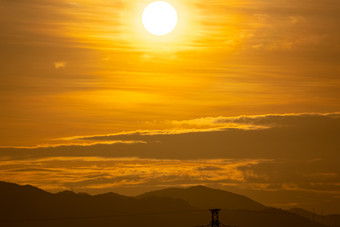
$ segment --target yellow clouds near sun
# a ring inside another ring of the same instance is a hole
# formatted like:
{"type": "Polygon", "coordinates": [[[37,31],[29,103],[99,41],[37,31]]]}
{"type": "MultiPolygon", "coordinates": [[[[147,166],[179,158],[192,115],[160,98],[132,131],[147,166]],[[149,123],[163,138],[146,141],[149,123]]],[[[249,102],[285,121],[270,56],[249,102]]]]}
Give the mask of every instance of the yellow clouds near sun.
{"type": "Polygon", "coordinates": [[[188,47],[186,44],[195,39],[199,25],[198,20],[198,15],[195,6],[187,0],[183,1],[174,0],[166,1],[175,8],[177,13],[177,24],[173,31],[164,36],[156,36],[148,32],[144,27],[142,19],[144,10],[150,3],[155,2],[152,0],[145,0],[141,1],[130,1],[127,6],[126,13],[128,13],[128,17],[125,16],[125,24],[128,32],[127,35],[127,40],[133,45],[141,49],[148,51],[175,51],[182,50],[188,47]]]}
{"type": "Polygon", "coordinates": [[[92,48],[109,50],[140,51],[165,51],[169,50],[174,51],[182,50],[188,48],[193,41],[199,36],[199,11],[195,4],[187,0],[182,1],[176,0],[165,1],[175,7],[178,17],[175,29],[170,33],[164,36],[158,37],[148,32],[145,28],[142,21],[144,9],[155,0],[145,0],[139,1],[135,0],[119,2],[117,1],[101,3],[91,0],[86,1],[79,1],[76,5],[72,4],[72,9],[65,9],[61,12],[69,16],[73,19],[66,21],[60,25],[64,34],[77,40],[79,44],[92,48]]]}

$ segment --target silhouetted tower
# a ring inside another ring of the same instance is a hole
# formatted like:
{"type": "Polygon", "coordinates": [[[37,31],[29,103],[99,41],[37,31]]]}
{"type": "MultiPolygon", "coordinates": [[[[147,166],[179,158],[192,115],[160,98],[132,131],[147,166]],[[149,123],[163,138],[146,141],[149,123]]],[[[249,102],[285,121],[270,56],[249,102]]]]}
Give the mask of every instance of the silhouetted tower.
{"type": "Polygon", "coordinates": [[[227,225],[220,223],[219,218],[219,211],[222,209],[210,209],[211,214],[212,216],[210,224],[205,225],[195,226],[196,227],[238,227],[236,226],[227,225]]]}
{"type": "Polygon", "coordinates": [[[210,209],[211,215],[212,213],[211,227],[220,227],[219,217],[219,213],[220,209],[210,209]]]}

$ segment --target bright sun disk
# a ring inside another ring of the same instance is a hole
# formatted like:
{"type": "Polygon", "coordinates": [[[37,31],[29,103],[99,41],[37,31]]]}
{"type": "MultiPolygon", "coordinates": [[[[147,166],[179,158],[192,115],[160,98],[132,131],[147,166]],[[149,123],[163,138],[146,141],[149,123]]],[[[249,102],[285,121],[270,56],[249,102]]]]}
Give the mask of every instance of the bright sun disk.
{"type": "Polygon", "coordinates": [[[177,13],[174,7],[170,4],[166,2],[162,1],[155,1],[157,2],[150,3],[144,10],[142,18],[143,24],[146,30],[152,34],[154,35],[161,36],[165,35],[169,33],[176,27],[177,23],[177,13]]]}

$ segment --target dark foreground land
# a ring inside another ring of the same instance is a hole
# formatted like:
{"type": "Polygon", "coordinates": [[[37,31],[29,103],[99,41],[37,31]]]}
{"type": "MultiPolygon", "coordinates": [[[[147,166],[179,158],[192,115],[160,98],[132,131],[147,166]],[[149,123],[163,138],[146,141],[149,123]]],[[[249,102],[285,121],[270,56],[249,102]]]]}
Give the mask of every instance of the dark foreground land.
{"type": "Polygon", "coordinates": [[[134,226],[151,227],[155,226],[170,227],[190,227],[208,224],[212,218],[208,209],[215,208],[223,208],[220,212],[220,221],[225,224],[243,227],[313,227],[340,226],[340,215],[325,216],[317,218],[301,209],[288,211],[267,207],[244,196],[224,191],[198,186],[185,189],[167,189],[148,193],[135,197],[128,197],[113,193],[109,193],[92,196],[84,193],[76,193],[68,191],[52,194],[32,186],[20,186],[12,183],[0,182],[0,199],[1,203],[0,214],[0,226],[33,226],[37,227],[44,226],[80,226],[84,227],[95,226],[134,226]]]}

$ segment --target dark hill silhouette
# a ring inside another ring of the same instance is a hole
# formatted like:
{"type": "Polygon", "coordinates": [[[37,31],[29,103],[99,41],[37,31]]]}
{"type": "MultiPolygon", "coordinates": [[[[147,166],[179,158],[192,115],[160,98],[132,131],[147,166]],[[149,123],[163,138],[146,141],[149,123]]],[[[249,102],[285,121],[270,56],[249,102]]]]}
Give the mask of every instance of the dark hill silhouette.
{"type": "Polygon", "coordinates": [[[186,189],[178,188],[171,188],[155,191],[149,192],[138,196],[139,198],[158,197],[168,197],[173,198],[182,199],[188,202],[192,206],[204,209],[212,209],[217,207],[223,209],[238,210],[242,209],[249,210],[262,210],[266,208],[265,206],[245,196],[221,190],[208,188],[203,186],[193,186],[195,187],[184,188],[186,189]]]}
{"type": "MultiPolygon", "coordinates": [[[[153,196],[139,197],[128,197],[113,193],[100,194],[94,196],[83,193],[75,193],[70,191],[66,191],[54,194],[44,191],[32,186],[20,186],[16,184],[0,182],[0,226],[13,227],[40,227],[44,226],[54,227],[61,226],[66,227],[77,226],[86,227],[119,226],[132,227],[136,226],[147,227],[159,226],[166,227],[190,227],[209,223],[210,219],[210,215],[209,211],[195,208],[189,205],[189,203],[180,199],[153,196]]],[[[293,227],[326,227],[308,219],[289,212],[270,208],[262,210],[222,210],[220,215],[222,223],[236,225],[242,227],[284,227],[288,226],[293,227]]],[[[188,191],[206,191],[210,192],[215,190],[202,187],[188,188],[188,191]]],[[[202,195],[198,192],[198,196],[202,195]]]]}
{"type": "Polygon", "coordinates": [[[10,183],[0,182],[0,199],[1,203],[0,210],[0,220],[30,220],[67,218],[80,217],[102,217],[114,215],[121,215],[160,212],[166,212],[176,210],[194,210],[189,204],[183,200],[167,198],[157,199],[150,198],[144,199],[138,199],[113,193],[109,193],[92,196],[85,193],[75,193],[70,191],[66,191],[55,194],[49,193],[32,186],[21,186],[10,183]]]}
{"type": "Polygon", "coordinates": [[[284,210],[272,208],[269,208],[259,211],[235,210],[231,211],[222,211],[221,215],[224,219],[229,220],[228,224],[232,225],[236,225],[242,227],[259,227],[263,226],[272,227],[300,227],[304,226],[307,227],[326,226],[319,223],[316,223],[310,220],[284,210]]]}
{"type": "Polygon", "coordinates": [[[289,211],[300,216],[305,217],[316,222],[330,226],[335,226],[340,227],[340,216],[339,214],[323,215],[317,214],[313,212],[304,209],[298,208],[290,208],[289,211]]]}

